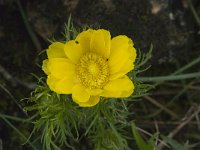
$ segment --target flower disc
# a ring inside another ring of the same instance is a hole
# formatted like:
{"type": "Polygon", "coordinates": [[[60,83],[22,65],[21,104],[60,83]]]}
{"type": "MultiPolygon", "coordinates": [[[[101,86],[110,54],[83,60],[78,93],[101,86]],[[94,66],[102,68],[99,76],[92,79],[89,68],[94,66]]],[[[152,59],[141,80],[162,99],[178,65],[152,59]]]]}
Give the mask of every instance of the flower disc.
{"type": "Polygon", "coordinates": [[[87,53],[81,57],[80,60],[76,66],[76,71],[78,78],[85,87],[93,89],[98,88],[98,89],[101,88],[107,83],[109,74],[109,69],[108,64],[106,59],[101,56],[98,55],[94,53],[87,53]]]}

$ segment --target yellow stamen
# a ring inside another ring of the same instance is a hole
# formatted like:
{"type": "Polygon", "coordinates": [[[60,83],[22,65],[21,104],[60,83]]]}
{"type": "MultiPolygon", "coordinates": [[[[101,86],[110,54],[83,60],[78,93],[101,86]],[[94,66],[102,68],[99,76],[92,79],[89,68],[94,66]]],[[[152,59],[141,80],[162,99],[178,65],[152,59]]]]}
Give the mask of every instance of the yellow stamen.
{"type": "Polygon", "coordinates": [[[76,69],[77,67],[76,72],[78,77],[81,82],[85,87],[93,89],[96,88],[101,88],[107,83],[109,74],[109,69],[108,64],[105,58],[101,56],[94,53],[86,53],[86,54],[82,56],[77,64],[76,69]]]}

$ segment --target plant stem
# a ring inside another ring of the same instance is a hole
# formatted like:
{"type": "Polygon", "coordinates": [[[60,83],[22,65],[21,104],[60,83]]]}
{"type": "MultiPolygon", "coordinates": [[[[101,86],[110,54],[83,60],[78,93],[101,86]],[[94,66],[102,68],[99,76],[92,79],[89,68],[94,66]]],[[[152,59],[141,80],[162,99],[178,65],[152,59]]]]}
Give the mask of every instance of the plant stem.
{"type": "Polygon", "coordinates": [[[200,77],[200,72],[194,72],[196,73],[192,73],[177,75],[162,76],[150,77],[139,77],[139,80],[143,82],[155,82],[166,81],[170,81],[179,80],[188,79],[200,77]]]}
{"type": "Polygon", "coordinates": [[[173,75],[178,74],[186,70],[200,62],[200,56],[198,57],[191,62],[184,66],[179,69],[173,73],[171,74],[173,75]]]}
{"type": "Polygon", "coordinates": [[[19,130],[9,121],[3,116],[1,115],[0,117],[12,128],[21,136],[24,140],[27,140],[27,142],[32,148],[33,150],[37,150],[37,148],[28,140],[27,139],[27,137],[19,130]]]}
{"type": "Polygon", "coordinates": [[[200,25],[200,19],[191,1],[192,0],[187,0],[188,2],[188,4],[190,8],[195,19],[199,27],[200,25]]]}
{"type": "Polygon", "coordinates": [[[27,17],[25,13],[19,0],[15,0],[16,3],[18,7],[23,20],[26,28],[29,34],[31,39],[32,39],[33,43],[37,49],[37,50],[41,50],[42,48],[40,43],[36,35],[33,31],[27,19],[27,17]]]}
{"type": "Polygon", "coordinates": [[[13,116],[2,114],[0,114],[1,119],[2,118],[6,118],[12,120],[24,122],[30,122],[30,121],[26,119],[13,116]]]}

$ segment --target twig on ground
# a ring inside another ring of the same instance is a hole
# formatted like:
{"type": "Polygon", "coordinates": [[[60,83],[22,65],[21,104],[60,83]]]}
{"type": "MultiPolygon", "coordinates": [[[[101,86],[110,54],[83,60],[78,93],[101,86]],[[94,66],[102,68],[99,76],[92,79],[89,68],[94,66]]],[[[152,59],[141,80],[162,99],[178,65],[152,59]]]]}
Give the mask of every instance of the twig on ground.
{"type": "Polygon", "coordinates": [[[17,78],[12,76],[1,64],[0,66],[0,74],[2,74],[2,75],[5,79],[11,83],[11,85],[15,87],[16,85],[20,85],[25,87],[26,88],[31,89],[29,90],[35,89],[36,85],[35,83],[31,83],[23,81],[17,78]]]}
{"type": "MultiPolygon", "coordinates": [[[[151,137],[154,136],[152,134],[142,129],[143,128],[136,127],[137,130],[151,137]]],[[[168,147],[170,146],[166,143],[163,144],[167,147],[168,147]]],[[[157,140],[157,141],[161,142],[163,141],[158,138],[157,139],[157,140]]]]}
{"type": "MultiPolygon", "coordinates": [[[[177,127],[168,134],[168,138],[172,138],[186,125],[194,118],[196,118],[194,117],[200,113],[200,105],[195,109],[196,111],[194,113],[189,116],[188,117],[188,112],[186,115],[182,120],[183,120],[177,127]]],[[[158,145],[157,149],[160,150],[162,150],[163,149],[165,145],[163,144],[167,144],[163,141],[158,145]]]]}
{"type": "Polygon", "coordinates": [[[178,114],[176,114],[172,111],[165,107],[154,99],[152,97],[148,96],[144,96],[145,99],[149,101],[153,104],[155,105],[169,114],[175,118],[180,118],[176,115],[178,114]]]}

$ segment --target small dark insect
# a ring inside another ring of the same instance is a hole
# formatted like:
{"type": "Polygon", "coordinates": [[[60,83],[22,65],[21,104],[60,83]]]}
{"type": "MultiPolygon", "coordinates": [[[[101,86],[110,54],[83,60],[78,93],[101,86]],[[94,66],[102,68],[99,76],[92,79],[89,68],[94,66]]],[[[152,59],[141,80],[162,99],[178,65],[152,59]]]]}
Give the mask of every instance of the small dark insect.
{"type": "Polygon", "coordinates": [[[79,42],[77,41],[74,42],[77,44],[79,44],[79,42]]]}
{"type": "Polygon", "coordinates": [[[108,61],[108,59],[105,60],[108,61]]]}

